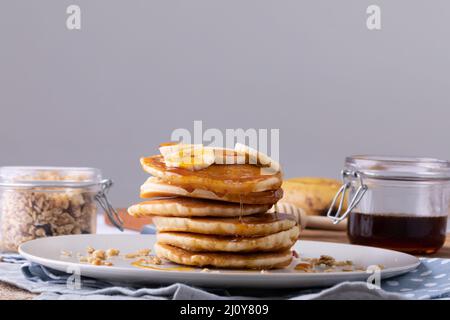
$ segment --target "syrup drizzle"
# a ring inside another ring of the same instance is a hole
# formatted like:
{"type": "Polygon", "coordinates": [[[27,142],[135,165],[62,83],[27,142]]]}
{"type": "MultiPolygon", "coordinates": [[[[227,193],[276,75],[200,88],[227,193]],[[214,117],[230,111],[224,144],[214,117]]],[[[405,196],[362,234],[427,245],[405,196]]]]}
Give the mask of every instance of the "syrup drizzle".
{"type": "Polygon", "coordinates": [[[194,269],[195,268],[178,266],[172,267],[158,267],[154,265],[151,265],[147,263],[144,262],[146,261],[141,259],[131,263],[131,265],[138,268],[155,270],[162,271],[193,271],[194,269]]]}
{"type": "Polygon", "coordinates": [[[279,220],[278,210],[278,206],[276,204],[272,207],[274,208],[274,213],[276,220],[279,220]]]}
{"type": "Polygon", "coordinates": [[[239,221],[239,222],[243,223],[243,218],[242,220],[243,212],[243,207],[242,194],[239,194],[240,206],[239,221]]]}

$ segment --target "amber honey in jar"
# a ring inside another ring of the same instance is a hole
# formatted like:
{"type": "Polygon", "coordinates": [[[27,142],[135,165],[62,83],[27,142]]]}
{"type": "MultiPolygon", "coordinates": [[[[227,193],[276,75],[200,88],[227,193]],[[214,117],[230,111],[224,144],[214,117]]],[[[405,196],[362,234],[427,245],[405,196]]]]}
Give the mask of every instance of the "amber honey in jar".
{"type": "Polygon", "coordinates": [[[445,242],[449,207],[450,165],[448,161],[425,158],[384,157],[376,156],[353,156],[347,158],[343,172],[344,185],[341,189],[340,193],[348,193],[349,205],[346,212],[330,212],[329,216],[336,222],[348,218],[348,236],[351,243],[386,248],[416,254],[430,254],[439,250],[445,242]]]}
{"type": "Polygon", "coordinates": [[[405,252],[416,253],[435,253],[444,243],[446,238],[447,216],[416,216],[396,213],[376,214],[367,214],[356,212],[351,212],[348,217],[348,236],[351,243],[387,248],[405,252]]]}

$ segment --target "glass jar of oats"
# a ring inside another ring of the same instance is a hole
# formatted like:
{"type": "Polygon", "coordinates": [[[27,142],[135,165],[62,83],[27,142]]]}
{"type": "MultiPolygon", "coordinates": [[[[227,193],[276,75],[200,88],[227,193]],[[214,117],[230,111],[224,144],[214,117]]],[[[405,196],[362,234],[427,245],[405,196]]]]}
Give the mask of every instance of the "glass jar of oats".
{"type": "Polygon", "coordinates": [[[121,221],[107,199],[106,194],[112,183],[111,180],[103,180],[100,170],[93,168],[41,167],[0,167],[0,252],[17,252],[19,245],[27,241],[43,237],[76,234],[87,234],[96,232],[96,217],[98,204],[102,207],[116,226],[121,228],[121,221]]]}

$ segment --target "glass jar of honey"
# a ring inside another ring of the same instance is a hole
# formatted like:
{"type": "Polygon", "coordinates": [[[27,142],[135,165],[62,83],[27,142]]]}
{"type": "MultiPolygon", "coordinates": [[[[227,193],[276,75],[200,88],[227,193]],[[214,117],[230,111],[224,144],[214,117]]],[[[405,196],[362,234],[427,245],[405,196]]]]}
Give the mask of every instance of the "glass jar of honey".
{"type": "Polygon", "coordinates": [[[416,254],[430,254],[435,252],[443,246],[446,237],[447,219],[449,213],[450,175],[450,165],[448,161],[426,158],[386,157],[382,156],[352,156],[346,158],[344,170],[342,171],[343,185],[336,196],[327,215],[336,223],[348,218],[347,231],[350,242],[354,244],[366,245],[386,248],[416,254]],[[344,201],[348,201],[347,211],[342,211],[344,201]],[[340,205],[337,211],[332,210],[337,201],[340,205]]]}

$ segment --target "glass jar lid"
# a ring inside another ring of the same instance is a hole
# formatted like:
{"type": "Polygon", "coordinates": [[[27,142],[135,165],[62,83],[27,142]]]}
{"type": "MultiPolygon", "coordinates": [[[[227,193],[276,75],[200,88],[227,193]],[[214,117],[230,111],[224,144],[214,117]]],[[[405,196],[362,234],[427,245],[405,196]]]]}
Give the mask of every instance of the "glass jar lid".
{"type": "Polygon", "coordinates": [[[366,177],[376,179],[396,180],[417,181],[444,180],[450,180],[450,162],[445,160],[441,160],[430,158],[397,157],[385,156],[359,155],[347,157],[345,163],[345,169],[353,172],[357,172],[366,177]]]}
{"type": "Polygon", "coordinates": [[[75,167],[57,167],[15,166],[7,166],[5,167],[0,167],[0,186],[7,187],[59,187],[80,188],[94,186],[100,184],[102,181],[102,175],[100,170],[95,168],[75,167]]]}
{"type": "Polygon", "coordinates": [[[113,224],[122,231],[123,229],[123,221],[107,198],[107,194],[113,183],[111,179],[102,179],[102,175],[100,170],[95,168],[79,167],[62,167],[10,166],[0,167],[0,187],[16,189],[28,188],[49,189],[58,192],[62,189],[67,188],[85,188],[90,191],[95,191],[95,198],[99,204],[104,210],[113,224]]]}

